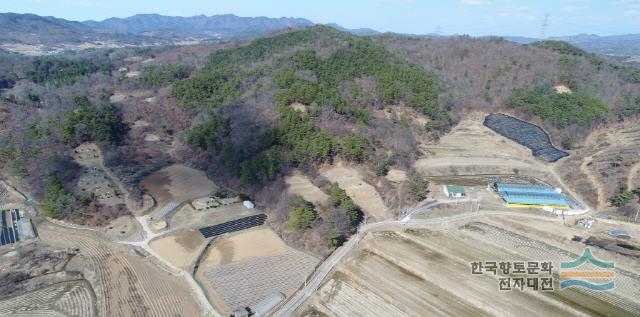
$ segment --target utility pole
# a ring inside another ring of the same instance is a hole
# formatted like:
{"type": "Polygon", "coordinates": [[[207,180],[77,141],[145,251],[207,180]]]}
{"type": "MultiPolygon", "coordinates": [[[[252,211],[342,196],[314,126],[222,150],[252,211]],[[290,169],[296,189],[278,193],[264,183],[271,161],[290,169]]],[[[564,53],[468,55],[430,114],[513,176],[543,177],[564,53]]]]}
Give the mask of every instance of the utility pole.
{"type": "Polygon", "coordinates": [[[634,222],[637,222],[638,221],[638,217],[640,213],[640,207],[638,207],[635,217],[634,222]]]}

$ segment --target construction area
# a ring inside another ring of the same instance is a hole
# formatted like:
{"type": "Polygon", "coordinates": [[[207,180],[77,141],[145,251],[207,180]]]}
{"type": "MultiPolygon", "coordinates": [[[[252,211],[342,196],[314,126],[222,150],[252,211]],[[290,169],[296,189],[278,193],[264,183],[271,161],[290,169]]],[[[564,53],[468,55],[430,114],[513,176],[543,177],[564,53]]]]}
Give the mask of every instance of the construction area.
{"type": "Polygon", "coordinates": [[[499,316],[512,315],[535,316],[573,316],[577,315],[636,316],[640,313],[640,304],[636,301],[640,293],[640,266],[636,259],[598,248],[592,250],[598,258],[607,261],[615,261],[616,287],[613,291],[596,293],[582,288],[559,289],[557,270],[552,273],[554,291],[537,291],[532,289],[500,291],[499,280],[503,273],[477,275],[471,274],[470,262],[491,260],[498,261],[550,261],[559,267],[559,262],[576,259],[582,254],[586,245],[573,237],[585,234],[599,236],[606,234],[599,227],[587,232],[582,227],[566,227],[558,218],[511,214],[510,215],[481,215],[465,220],[444,221],[432,225],[392,226],[368,233],[355,249],[336,266],[317,291],[294,315],[301,316],[499,316]]]}

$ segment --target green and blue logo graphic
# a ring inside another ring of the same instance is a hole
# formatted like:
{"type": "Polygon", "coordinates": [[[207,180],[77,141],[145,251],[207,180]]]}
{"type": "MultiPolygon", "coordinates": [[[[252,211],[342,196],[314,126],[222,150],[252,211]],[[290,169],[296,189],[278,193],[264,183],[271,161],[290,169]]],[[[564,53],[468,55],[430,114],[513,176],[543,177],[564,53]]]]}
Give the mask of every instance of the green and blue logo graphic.
{"type": "Polygon", "coordinates": [[[583,254],[579,259],[572,261],[560,263],[560,289],[572,287],[582,287],[596,291],[605,291],[614,288],[615,284],[614,278],[615,276],[615,264],[612,262],[607,262],[600,260],[594,256],[589,248],[585,248],[583,254]],[[592,269],[581,267],[587,262],[592,264],[592,269]]]}

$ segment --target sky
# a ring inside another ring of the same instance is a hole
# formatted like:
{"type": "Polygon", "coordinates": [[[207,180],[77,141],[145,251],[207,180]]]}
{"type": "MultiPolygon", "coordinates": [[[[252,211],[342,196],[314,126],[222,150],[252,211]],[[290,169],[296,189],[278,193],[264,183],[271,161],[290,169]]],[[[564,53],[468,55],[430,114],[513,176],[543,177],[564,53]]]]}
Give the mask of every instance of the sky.
{"type": "Polygon", "coordinates": [[[89,20],[100,20],[112,17],[126,17],[140,13],[156,13],[164,15],[182,16],[226,14],[230,13],[243,16],[292,17],[305,18],[317,23],[336,23],[349,28],[371,28],[381,31],[418,34],[438,33],[443,35],[466,34],[475,36],[492,35],[513,35],[539,38],[544,37],[583,34],[607,35],[640,33],[640,0],[439,0],[326,0],[314,1],[292,0],[97,0],[0,0],[0,12],[32,13],[78,21],[89,20]]]}

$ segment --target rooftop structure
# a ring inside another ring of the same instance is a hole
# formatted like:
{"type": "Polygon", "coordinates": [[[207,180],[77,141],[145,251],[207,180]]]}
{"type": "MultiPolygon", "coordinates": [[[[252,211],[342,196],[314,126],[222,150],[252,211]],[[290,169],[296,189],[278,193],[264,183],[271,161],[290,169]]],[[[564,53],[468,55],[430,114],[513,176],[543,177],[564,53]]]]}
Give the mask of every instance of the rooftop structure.
{"type": "Polygon", "coordinates": [[[507,206],[518,207],[540,207],[547,206],[555,208],[564,209],[570,208],[570,204],[560,190],[548,186],[538,185],[514,184],[496,183],[493,187],[505,202],[507,206]]]}
{"type": "Polygon", "coordinates": [[[444,193],[449,197],[453,197],[458,198],[465,196],[465,191],[463,186],[455,185],[444,185],[443,188],[444,193]]]}

